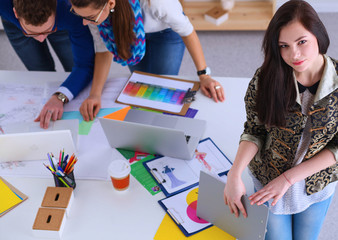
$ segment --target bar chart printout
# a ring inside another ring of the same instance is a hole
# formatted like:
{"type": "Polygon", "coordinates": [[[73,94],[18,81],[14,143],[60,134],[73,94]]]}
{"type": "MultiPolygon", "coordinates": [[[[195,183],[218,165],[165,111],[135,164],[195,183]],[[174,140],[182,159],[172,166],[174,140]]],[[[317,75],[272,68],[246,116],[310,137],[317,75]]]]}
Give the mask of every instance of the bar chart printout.
{"type": "Polygon", "coordinates": [[[181,79],[168,78],[161,76],[143,74],[143,73],[134,72],[129,79],[116,101],[116,102],[139,107],[143,107],[161,111],[185,115],[184,111],[188,109],[187,103],[184,103],[184,99],[188,91],[194,89],[198,90],[198,84],[197,82],[181,80],[181,79]]]}
{"type": "Polygon", "coordinates": [[[187,91],[180,89],[162,87],[160,86],[148,84],[147,83],[135,82],[129,81],[123,92],[123,94],[133,97],[138,97],[143,99],[147,99],[153,101],[157,101],[166,103],[182,105],[183,103],[184,96],[186,95],[187,91]]]}

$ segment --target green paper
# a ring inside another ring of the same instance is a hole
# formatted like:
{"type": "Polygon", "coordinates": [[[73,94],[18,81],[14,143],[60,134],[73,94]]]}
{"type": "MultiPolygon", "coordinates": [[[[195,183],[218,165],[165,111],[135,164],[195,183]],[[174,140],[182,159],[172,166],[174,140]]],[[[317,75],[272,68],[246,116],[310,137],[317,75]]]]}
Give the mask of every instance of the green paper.
{"type": "Polygon", "coordinates": [[[135,152],[130,150],[121,149],[117,148],[117,149],[123,156],[124,157],[129,160],[131,158],[135,155],[135,152]]]}
{"type": "MultiPolygon", "coordinates": [[[[64,112],[62,118],[60,118],[64,120],[67,119],[78,119],[79,121],[79,125],[78,134],[81,135],[88,135],[91,129],[93,122],[94,121],[87,121],[89,122],[84,121],[84,120],[80,112],[78,111],[71,111],[69,112],[64,112]]],[[[102,108],[97,115],[96,118],[98,117],[102,117],[119,110],[122,108],[102,108]]]]}
{"type": "Polygon", "coordinates": [[[148,192],[154,195],[160,192],[162,191],[158,185],[158,184],[144,166],[143,163],[144,162],[152,159],[156,156],[150,155],[141,160],[132,164],[131,165],[131,173],[148,191],[148,192]]]}
{"type": "MultiPolygon", "coordinates": [[[[153,178],[149,172],[146,169],[143,164],[143,162],[153,159],[156,156],[150,155],[148,155],[148,156],[136,162],[131,163],[131,174],[148,190],[148,192],[154,195],[160,192],[161,192],[161,190],[158,185],[158,184],[153,178]]],[[[122,149],[117,149],[128,161],[133,157],[135,156],[135,152],[133,151],[122,149]]]]}
{"type": "Polygon", "coordinates": [[[78,134],[81,135],[88,135],[91,129],[92,125],[94,121],[90,121],[86,122],[87,121],[81,121],[83,122],[79,123],[79,129],[78,134]]]}

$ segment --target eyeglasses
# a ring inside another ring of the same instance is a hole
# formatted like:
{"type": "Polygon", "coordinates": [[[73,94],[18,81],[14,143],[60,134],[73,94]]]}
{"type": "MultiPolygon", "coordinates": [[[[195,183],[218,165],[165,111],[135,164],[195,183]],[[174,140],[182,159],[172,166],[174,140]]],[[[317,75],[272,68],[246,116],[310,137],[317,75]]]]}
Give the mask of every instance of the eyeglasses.
{"type": "Polygon", "coordinates": [[[20,21],[19,21],[23,34],[27,37],[36,37],[42,35],[48,35],[57,31],[57,27],[55,23],[55,21],[52,29],[52,30],[47,31],[39,33],[33,33],[31,34],[27,33],[20,21]]]}
{"type": "Polygon", "coordinates": [[[83,19],[84,19],[91,22],[98,23],[98,21],[102,14],[108,2],[106,2],[102,9],[98,14],[95,20],[90,18],[86,17],[80,15],[74,11],[73,7],[71,7],[70,12],[75,15],[82,18],[83,19]]]}
{"type": "Polygon", "coordinates": [[[57,31],[57,26],[55,26],[55,28],[53,30],[39,33],[29,34],[24,31],[24,30],[22,31],[25,36],[28,37],[36,37],[42,35],[48,35],[57,31]]]}

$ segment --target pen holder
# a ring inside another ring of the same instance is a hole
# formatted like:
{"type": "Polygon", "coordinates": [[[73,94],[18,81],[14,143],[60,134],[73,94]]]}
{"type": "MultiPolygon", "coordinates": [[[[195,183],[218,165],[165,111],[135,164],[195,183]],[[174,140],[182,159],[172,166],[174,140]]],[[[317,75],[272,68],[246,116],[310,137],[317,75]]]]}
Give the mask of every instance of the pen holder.
{"type": "Polygon", "coordinates": [[[74,171],[70,172],[72,173],[66,174],[62,177],[54,175],[53,175],[56,188],[57,187],[68,187],[65,184],[69,185],[71,188],[75,189],[76,185],[76,184],[74,176],[74,171]]]}

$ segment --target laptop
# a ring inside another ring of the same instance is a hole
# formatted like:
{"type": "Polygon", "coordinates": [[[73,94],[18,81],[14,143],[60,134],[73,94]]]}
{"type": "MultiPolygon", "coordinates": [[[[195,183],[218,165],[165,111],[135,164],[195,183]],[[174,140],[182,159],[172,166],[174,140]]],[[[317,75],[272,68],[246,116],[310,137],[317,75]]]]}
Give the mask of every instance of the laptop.
{"type": "Polygon", "coordinates": [[[198,144],[202,137],[206,127],[206,121],[195,119],[168,115],[152,112],[133,109],[130,109],[127,113],[123,121],[104,118],[98,118],[104,131],[106,137],[111,147],[162,155],[177,158],[191,160],[193,156],[198,144]]]}
{"type": "Polygon", "coordinates": [[[2,127],[3,134],[0,134],[0,162],[35,160],[47,160],[47,153],[53,152],[54,155],[58,153],[63,149],[68,152],[72,153],[76,153],[76,142],[78,130],[78,120],[60,120],[50,123],[49,129],[41,129],[38,122],[29,122],[10,124],[2,127]]]}
{"type": "Polygon", "coordinates": [[[261,240],[265,237],[268,214],[268,208],[264,205],[256,206],[258,205],[251,205],[247,196],[242,196],[242,202],[247,212],[248,217],[244,218],[242,214],[237,218],[230,211],[228,206],[224,202],[224,191],[225,183],[217,176],[201,171],[200,174],[199,188],[197,206],[197,216],[206,220],[207,221],[212,223],[219,228],[240,240],[261,240]]]}

